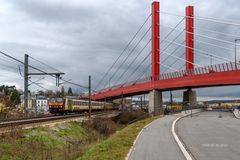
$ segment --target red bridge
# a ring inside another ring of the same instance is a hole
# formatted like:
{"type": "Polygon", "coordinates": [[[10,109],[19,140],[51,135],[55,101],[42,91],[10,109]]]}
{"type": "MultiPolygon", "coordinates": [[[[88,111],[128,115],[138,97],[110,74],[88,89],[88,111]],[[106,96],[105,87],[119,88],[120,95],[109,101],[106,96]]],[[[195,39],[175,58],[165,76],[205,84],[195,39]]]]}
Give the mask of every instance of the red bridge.
{"type": "MultiPolygon", "coordinates": [[[[194,6],[186,6],[186,15],[178,15],[159,11],[159,2],[152,2],[152,12],[140,29],[141,30],[151,16],[152,20],[151,25],[146,34],[150,28],[152,32],[151,37],[147,44],[151,41],[151,50],[148,55],[144,58],[142,62],[146,61],[147,57],[151,55],[151,64],[146,67],[151,69],[151,76],[143,78],[138,78],[131,82],[126,81],[114,86],[110,86],[111,77],[109,81],[109,87],[99,90],[93,94],[92,99],[96,100],[113,99],[149,93],[150,91],[150,97],[149,112],[153,112],[157,114],[162,112],[161,108],[162,104],[162,96],[161,91],[165,91],[183,89],[190,89],[184,93],[184,99],[193,106],[197,98],[195,92],[191,90],[192,88],[211,87],[215,86],[240,85],[240,65],[238,61],[236,61],[236,56],[234,62],[219,55],[215,51],[215,54],[208,52],[202,49],[198,49],[194,47],[195,37],[199,37],[205,40],[203,41],[195,41],[202,44],[217,48],[222,51],[223,50],[234,52],[234,50],[224,46],[225,44],[238,46],[234,41],[225,40],[210,36],[213,34],[232,37],[236,37],[235,35],[227,34],[215,31],[215,30],[194,27],[194,19],[222,25],[231,25],[236,27],[240,26],[238,23],[230,22],[226,20],[214,18],[194,16],[194,6]],[[181,21],[174,27],[170,27],[171,31],[167,35],[167,36],[160,41],[160,27],[166,27],[160,24],[160,13],[178,17],[182,17],[181,21]],[[184,61],[185,69],[176,69],[169,65],[160,62],[160,53],[167,55],[167,58],[171,57],[174,59],[184,61]],[[218,64],[203,66],[194,62],[194,53],[205,57],[214,58],[223,62],[218,64]],[[179,57],[173,54],[180,48],[184,48],[185,52],[185,58],[179,57]],[[160,73],[160,66],[173,70],[175,72],[160,73]],[[177,31],[181,33],[173,40],[169,40],[168,38],[172,33],[177,31]],[[183,43],[176,42],[177,40],[182,33],[185,33],[185,39],[183,43]],[[176,28],[182,23],[185,18],[185,27],[182,31],[176,28]],[[166,48],[172,46],[178,47],[172,52],[168,52],[166,48]],[[194,29],[207,32],[207,34],[194,33],[194,29]],[[164,49],[160,50],[160,45],[164,43],[168,43],[164,49]],[[219,43],[209,43],[210,39],[219,43]]],[[[132,67],[130,63],[130,67],[125,69],[128,71],[132,67]]],[[[143,64],[140,62],[137,69],[143,64]]],[[[146,46],[139,52],[142,53],[146,46]]],[[[131,73],[127,78],[132,77],[131,73]]],[[[124,62],[129,58],[127,57],[124,62]]],[[[137,36],[135,35],[133,39],[137,36]]],[[[135,61],[136,59],[131,60],[135,61]]]]}

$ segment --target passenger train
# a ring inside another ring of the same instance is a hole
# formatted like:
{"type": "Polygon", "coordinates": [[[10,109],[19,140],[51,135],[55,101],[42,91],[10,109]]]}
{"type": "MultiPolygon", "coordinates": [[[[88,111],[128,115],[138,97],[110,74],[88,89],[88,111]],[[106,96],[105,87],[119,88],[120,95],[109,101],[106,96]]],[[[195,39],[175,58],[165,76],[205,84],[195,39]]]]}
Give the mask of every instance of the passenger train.
{"type": "MultiPolygon", "coordinates": [[[[53,114],[62,114],[73,113],[77,113],[84,112],[89,110],[89,101],[87,100],[77,98],[69,97],[62,98],[56,97],[52,98],[51,97],[48,104],[49,106],[49,112],[53,114]]],[[[93,111],[110,110],[114,109],[112,103],[108,103],[95,101],[91,101],[92,106],[91,109],[93,111]]]]}

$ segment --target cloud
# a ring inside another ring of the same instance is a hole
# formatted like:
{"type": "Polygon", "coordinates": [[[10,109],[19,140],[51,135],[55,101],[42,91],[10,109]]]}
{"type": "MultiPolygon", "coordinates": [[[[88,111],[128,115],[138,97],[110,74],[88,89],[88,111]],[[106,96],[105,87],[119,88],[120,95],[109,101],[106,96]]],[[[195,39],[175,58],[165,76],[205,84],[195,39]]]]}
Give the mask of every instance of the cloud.
{"type": "MultiPolygon", "coordinates": [[[[33,57],[46,63],[66,73],[65,78],[80,84],[87,85],[88,75],[92,75],[94,88],[107,70],[116,59],[137,30],[150,13],[151,9],[151,1],[123,0],[90,0],[86,1],[82,0],[46,0],[40,1],[22,0],[0,1],[0,23],[1,27],[0,34],[0,50],[4,51],[22,60],[26,53],[33,57]]],[[[239,19],[237,14],[239,11],[239,2],[235,0],[212,1],[172,0],[167,1],[161,0],[161,10],[182,15],[184,15],[186,5],[191,4],[195,5],[195,11],[196,15],[206,17],[217,17],[227,19],[239,19]]],[[[127,79],[150,50],[150,45],[131,66],[125,77],[118,77],[123,73],[135,56],[147,42],[150,37],[149,33],[135,50],[133,55],[128,58],[114,78],[111,84],[127,79]]],[[[195,20],[195,26],[199,28],[213,29],[225,33],[240,35],[239,28],[195,20]]],[[[224,87],[231,90],[228,92],[218,92],[222,89],[203,89],[199,90],[199,95],[208,96],[236,96],[239,88],[224,87]]],[[[207,46],[196,42],[196,48],[231,59],[235,56],[230,50],[225,51],[212,46],[207,46]]],[[[161,14],[161,25],[171,26],[172,28],[182,18],[161,14]]],[[[150,70],[146,70],[146,73],[141,73],[146,66],[150,64],[150,56],[144,64],[134,74],[129,81],[133,80],[139,75],[149,75],[150,70]]],[[[196,29],[196,33],[227,40],[233,42],[235,37],[227,37],[206,32],[196,29]]],[[[233,45],[214,41],[195,36],[195,39],[233,49],[233,45]]],[[[203,65],[207,65],[211,62],[209,58],[196,54],[196,63],[203,65]]],[[[105,83],[99,87],[109,84],[108,80],[124,60],[124,58],[116,64],[108,76],[104,80],[105,83]]],[[[1,64],[6,64],[16,68],[12,70],[18,77],[20,77],[17,64],[10,63],[6,60],[0,60],[1,64]]],[[[53,70],[29,58],[31,64],[49,72],[53,70]]],[[[44,86],[54,90],[58,88],[51,85],[55,83],[55,79],[50,78],[44,82],[44,86]]],[[[171,29],[161,27],[161,39],[163,39],[171,29]]],[[[136,40],[122,57],[126,57],[137,42],[136,40]]],[[[185,62],[178,61],[173,67],[179,69],[185,62]]],[[[138,40],[150,25],[150,20],[144,29],[136,39],[138,40]]],[[[22,89],[23,83],[21,79],[13,81],[22,89]]],[[[175,61],[171,56],[165,63],[169,65],[175,61]]],[[[171,40],[179,33],[176,31],[168,38],[171,40]]],[[[3,84],[14,80],[9,78],[7,79],[2,79],[3,84]]],[[[184,40],[184,33],[177,41],[180,43],[184,40]]],[[[175,54],[180,56],[184,49],[182,48],[175,54]]],[[[161,49],[164,49],[167,44],[166,42],[161,45],[161,49]]],[[[220,63],[222,62],[213,58],[213,63],[220,63]]],[[[175,47],[169,47],[168,52],[173,51],[175,47]]],[[[184,23],[180,25],[179,29],[184,29],[184,23]]],[[[0,70],[5,70],[7,69],[0,65],[0,70]]],[[[167,55],[162,55],[161,60],[165,59],[167,55]]],[[[35,90],[38,88],[31,86],[31,89],[35,90]]],[[[65,84],[67,88],[73,85],[65,84]]],[[[163,66],[161,70],[166,70],[163,66]]],[[[178,92],[178,96],[182,95],[178,92]]]]}

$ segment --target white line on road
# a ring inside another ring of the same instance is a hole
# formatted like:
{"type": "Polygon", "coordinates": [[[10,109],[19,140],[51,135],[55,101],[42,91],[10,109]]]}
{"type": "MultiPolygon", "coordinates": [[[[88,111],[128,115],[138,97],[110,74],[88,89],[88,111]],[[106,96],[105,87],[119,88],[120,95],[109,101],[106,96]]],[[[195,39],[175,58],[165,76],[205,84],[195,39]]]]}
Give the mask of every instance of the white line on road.
{"type": "Polygon", "coordinates": [[[175,126],[177,121],[182,118],[186,116],[187,115],[180,117],[175,120],[174,121],[172,124],[172,133],[174,137],[174,138],[182,152],[187,160],[192,160],[192,158],[189,153],[188,153],[186,149],[180,140],[175,131],[175,126]]]}

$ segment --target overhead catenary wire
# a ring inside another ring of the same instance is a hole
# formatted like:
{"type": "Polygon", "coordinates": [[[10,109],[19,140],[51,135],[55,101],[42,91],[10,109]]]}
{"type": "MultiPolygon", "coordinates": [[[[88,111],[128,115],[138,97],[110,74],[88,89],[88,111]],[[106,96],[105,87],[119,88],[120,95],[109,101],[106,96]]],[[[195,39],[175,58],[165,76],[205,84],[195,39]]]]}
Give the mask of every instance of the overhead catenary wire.
{"type": "MultiPolygon", "coordinates": [[[[20,60],[1,51],[0,50],[0,54],[4,55],[5,56],[18,62],[24,65],[24,64],[25,63],[20,60]]],[[[40,72],[53,77],[56,78],[56,76],[50,74],[38,68],[31,65],[29,65],[29,67],[40,72]]],[[[89,87],[85,86],[72,82],[70,82],[64,79],[61,79],[62,81],[73,84],[74,85],[84,88],[88,88],[89,87]]]]}
{"type": "Polygon", "coordinates": [[[103,76],[97,84],[94,90],[96,90],[98,87],[102,82],[108,74],[116,64],[120,58],[125,52],[130,45],[142,29],[148,21],[151,16],[151,13],[146,19],[144,22],[133,36],[126,46],[125,46],[123,50],[114,62],[103,76]]]}
{"type": "Polygon", "coordinates": [[[57,69],[39,60],[31,56],[29,56],[30,58],[48,67],[58,72],[62,72],[57,69]]]}

